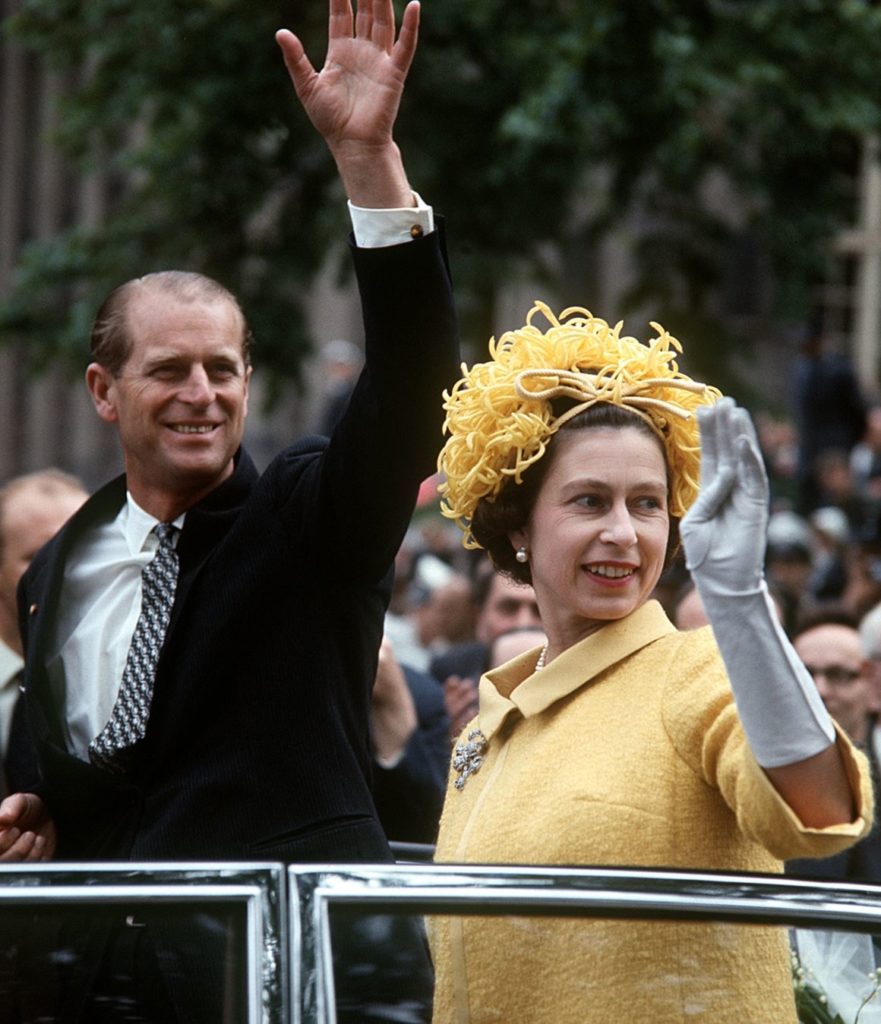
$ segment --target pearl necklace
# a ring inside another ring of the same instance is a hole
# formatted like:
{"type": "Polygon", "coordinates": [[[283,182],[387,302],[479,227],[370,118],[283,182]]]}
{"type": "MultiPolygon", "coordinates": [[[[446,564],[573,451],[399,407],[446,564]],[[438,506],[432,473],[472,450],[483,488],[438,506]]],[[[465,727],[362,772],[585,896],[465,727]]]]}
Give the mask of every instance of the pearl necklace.
{"type": "Polygon", "coordinates": [[[549,644],[545,643],[540,653],[534,669],[536,672],[541,670],[545,667],[548,651],[549,644]]]}

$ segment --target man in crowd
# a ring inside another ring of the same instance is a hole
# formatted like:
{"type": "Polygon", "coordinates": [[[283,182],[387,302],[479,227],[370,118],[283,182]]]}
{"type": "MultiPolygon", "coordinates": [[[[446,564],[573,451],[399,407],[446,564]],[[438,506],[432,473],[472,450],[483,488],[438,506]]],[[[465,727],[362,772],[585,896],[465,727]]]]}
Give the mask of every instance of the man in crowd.
{"type": "Polygon", "coordinates": [[[20,675],[23,664],[21,638],[19,633],[16,594],[19,581],[36,553],[83,503],[88,496],[78,479],[58,470],[48,469],[11,478],[0,490],[0,757],[6,761],[13,712],[18,698],[20,675]]]}
{"type": "MultiPolygon", "coordinates": [[[[869,758],[874,784],[878,783],[878,764],[870,737],[875,725],[877,699],[871,664],[866,655],[856,623],[845,614],[828,610],[816,614],[793,638],[794,648],[815,680],[818,690],[831,716],[857,746],[863,749],[869,758]]],[[[816,878],[832,878],[875,883],[881,882],[881,840],[877,825],[866,838],[842,853],[825,859],[792,861],[787,864],[787,873],[816,878]]]]}
{"type": "Polygon", "coordinates": [[[452,738],[456,737],[467,722],[477,713],[477,690],[480,677],[489,667],[490,645],[499,635],[513,629],[529,627],[541,628],[541,620],[533,588],[516,582],[495,570],[488,560],[478,570],[475,588],[475,602],[478,608],[474,642],[454,645],[431,660],[429,671],[444,687],[446,708],[450,721],[452,738]]]}

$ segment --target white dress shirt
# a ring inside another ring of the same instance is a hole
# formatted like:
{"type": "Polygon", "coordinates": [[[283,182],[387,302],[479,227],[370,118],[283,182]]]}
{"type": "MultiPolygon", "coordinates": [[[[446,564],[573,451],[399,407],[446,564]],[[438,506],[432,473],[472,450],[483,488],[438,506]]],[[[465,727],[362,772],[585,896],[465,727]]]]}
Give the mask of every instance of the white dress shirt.
{"type": "Polygon", "coordinates": [[[17,653],[4,642],[0,640],[0,757],[5,758],[7,751],[13,712],[19,695],[19,674],[24,664],[23,660],[17,653]]]}
{"type": "MultiPolygon", "coordinates": [[[[53,691],[64,699],[68,748],[83,760],[88,760],[88,745],[107,723],[118,694],[129,646],[141,609],[141,572],[153,557],[160,541],[152,531],[159,521],[140,508],[130,494],[115,519],[93,530],[73,549],[65,567],[54,642],[47,668],[53,691]]],[[[173,524],[182,529],[185,516],[181,515],[173,524]]]]}

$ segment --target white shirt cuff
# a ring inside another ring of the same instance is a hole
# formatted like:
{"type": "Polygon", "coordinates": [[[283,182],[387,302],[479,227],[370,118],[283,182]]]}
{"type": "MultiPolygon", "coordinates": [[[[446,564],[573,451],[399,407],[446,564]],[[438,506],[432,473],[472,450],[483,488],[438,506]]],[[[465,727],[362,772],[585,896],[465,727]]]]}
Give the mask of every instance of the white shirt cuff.
{"type": "Polygon", "coordinates": [[[435,231],[433,209],[423,201],[420,194],[413,192],[416,206],[392,209],[369,209],[356,206],[350,202],[348,203],[356,244],[361,248],[375,248],[391,246],[412,240],[435,231]]]}

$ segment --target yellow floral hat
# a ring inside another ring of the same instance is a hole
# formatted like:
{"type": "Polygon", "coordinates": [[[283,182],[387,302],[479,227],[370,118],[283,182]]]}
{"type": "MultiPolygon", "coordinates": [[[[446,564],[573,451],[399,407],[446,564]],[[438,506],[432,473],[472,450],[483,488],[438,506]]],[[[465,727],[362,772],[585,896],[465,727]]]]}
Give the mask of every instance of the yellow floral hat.
{"type": "Polygon", "coordinates": [[[469,529],[475,508],[482,499],[493,500],[510,478],[519,485],[524,471],[544,454],[549,440],[565,422],[597,402],[621,405],[645,420],[664,442],[671,479],[670,515],[682,517],[693,502],[699,488],[700,450],[696,409],[721,398],[718,389],[692,380],[677,369],[676,356],[683,351],[679,342],[655,322],[651,324],[659,336],[646,344],[621,334],[622,322],[612,327],[583,308],[571,307],[556,316],[544,302],[536,301],[524,326],[489,342],[490,361],[462,367],[463,376],[444,397],[446,441],[437,464],[444,479],[439,488],[442,515],[455,520],[464,532],[463,544],[470,549],[480,546],[469,529]],[[552,400],[565,397],[576,403],[561,416],[554,416],[552,400]],[[532,321],[542,314],[551,326],[543,333],[532,321]]]}

